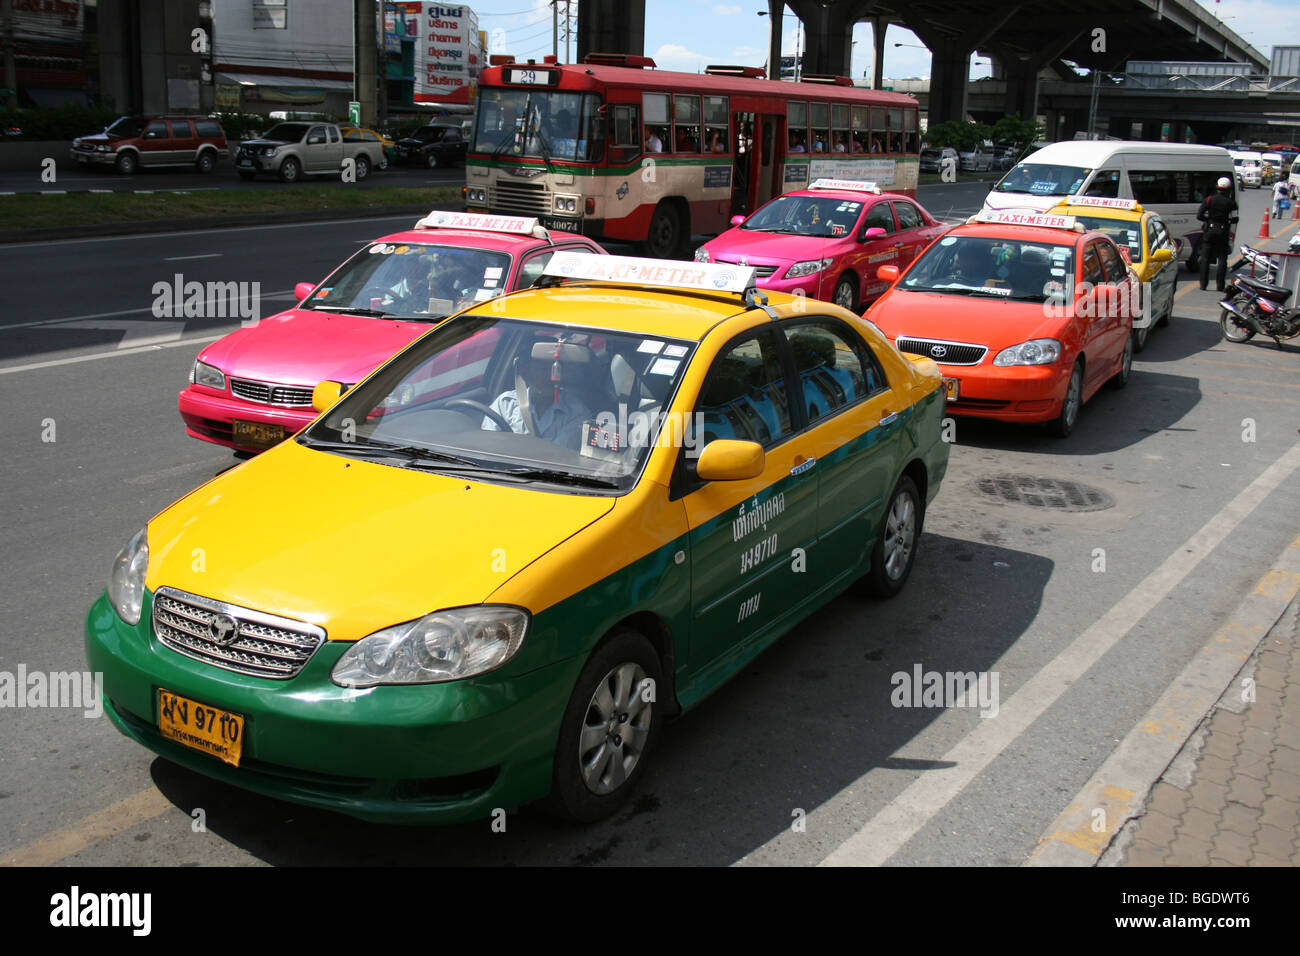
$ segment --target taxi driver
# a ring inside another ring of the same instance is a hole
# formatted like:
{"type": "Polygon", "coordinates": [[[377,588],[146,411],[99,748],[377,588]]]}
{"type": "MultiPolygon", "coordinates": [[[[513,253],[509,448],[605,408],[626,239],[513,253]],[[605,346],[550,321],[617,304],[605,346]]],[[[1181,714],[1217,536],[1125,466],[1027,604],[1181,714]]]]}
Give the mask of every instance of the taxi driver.
{"type": "MultiPolygon", "coordinates": [[[[516,434],[531,434],[576,451],[582,446],[582,424],[593,419],[593,411],[582,396],[582,377],[591,355],[587,346],[570,343],[537,342],[530,351],[526,348],[516,357],[514,365],[514,386],[501,393],[490,406],[491,410],[501,416],[516,434]]],[[[482,430],[501,430],[490,417],[484,416],[481,426],[482,430]]]]}

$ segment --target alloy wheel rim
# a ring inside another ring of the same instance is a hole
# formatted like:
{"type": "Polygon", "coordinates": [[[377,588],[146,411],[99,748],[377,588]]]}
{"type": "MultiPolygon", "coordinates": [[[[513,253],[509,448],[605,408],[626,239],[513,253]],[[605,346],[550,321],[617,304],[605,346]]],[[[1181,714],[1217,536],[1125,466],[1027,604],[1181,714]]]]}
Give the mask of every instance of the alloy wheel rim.
{"type": "Polygon", "coordinates": [[[642,684],[647,675],[639,663],[625,662],[611,669],[598,684],[589,702],[579,736],[578,757],[584,783],[589,791],[597,795],[607,795],[620,788],[631,775],[642,758],[649,735],[653,712],[651,704],[642,697],[642,684]]]}
{"type": "Polygon", "coordinates": [[[1068,425],[1073,426],[1079,410],[1079,393],[1081,389],[1081,379],[1077,365],[1069,384],[1066,400],[1066,421],[1068,425]]]}
{"type": "Polygon", "coordinates": [[[835,304],[847,309],[852,309],[852,291],[850,287],[847,283],[842,283],[837,289],[835,297],[835,304]]]}
{"type": "Polygon", "coordinates": [[[915,533],[915,505],[910,495],[902,494],[895,499],[886,518],[886,534],[884,544],[884,564],[886,572],[893,581],[899,579],[907,564],[914,545],[915,533]]]}

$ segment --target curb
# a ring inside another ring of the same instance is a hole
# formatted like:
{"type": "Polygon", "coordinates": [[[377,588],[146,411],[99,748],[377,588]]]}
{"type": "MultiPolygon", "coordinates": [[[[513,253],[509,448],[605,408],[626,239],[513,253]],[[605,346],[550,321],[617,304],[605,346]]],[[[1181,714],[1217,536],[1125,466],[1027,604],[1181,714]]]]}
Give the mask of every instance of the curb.
{"type": "Polygon", "coordinates": [[[1128,821],[1141,815],[1150,792],[1265,637],[1300,591],[1300,537],[1295,537],[1206,645],[1200,650],[1044,834],[1024,866],[1094,866],[1128,821]]]}
{"type": "Polygon", "coordinates": [[[444,202],[425,205],[404,204],[400,205],[344,207],[328,209],[308,209],[275,213],[238,214],[184,219],[169,219],[18,230],[0,230],[0,243],[10,243],[177,231],[286,223],[302,223],[334,220],[340,218],[374,218],[403,215],[422,215],[433,209],[456,209],[464,204],[459,202],[444,202]]]}

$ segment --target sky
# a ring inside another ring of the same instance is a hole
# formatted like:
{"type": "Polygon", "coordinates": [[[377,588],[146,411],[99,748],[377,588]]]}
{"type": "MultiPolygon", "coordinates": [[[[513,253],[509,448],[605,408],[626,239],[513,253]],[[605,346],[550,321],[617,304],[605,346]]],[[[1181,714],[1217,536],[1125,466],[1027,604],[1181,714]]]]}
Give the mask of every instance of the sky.
{"type": "MultiPolygon", "coordinates": [[[[706,65],[716,63],[764,66],[768,43],[768,17],[756,14],[767,9],[765,0],[739,0],[724,4],[713,0],[647,0],[645,52],[662,69],[696,72],[706,65]]],[[[469,3],[489,37],[491,52],[506,52],[521,58],[538,58],[552,51],[552,12],[549,0],[479,0],[469,3]]],[[[1197,0],[1203,6],[1267,57],[1273,42],[1300,45],[1300,4],[1293,0],[1197,0]]],[[[887,30],[884,75],[892,78],[929,77],[931,57],[915,34],[895,25],[887,30]]],[[[870,26],[863,22],[854,29],[853,78],[869,77],[872,69],[873,45],[870,26]]],[[[797,19],[787,7],[782,44],[787,55],[795,53],[797,19]]],[[[972,62],[971,78],[990,75],[988,59],[976,57],[972,62]]],[[[576,2],[572,3],[574,30],[571,51],[576,51],[576,2]]],[[[559,20],[562,32],[564,0],[560,0],[559,20]]],[[[559,48],[563,59],[563,31],[559,48]]]]}

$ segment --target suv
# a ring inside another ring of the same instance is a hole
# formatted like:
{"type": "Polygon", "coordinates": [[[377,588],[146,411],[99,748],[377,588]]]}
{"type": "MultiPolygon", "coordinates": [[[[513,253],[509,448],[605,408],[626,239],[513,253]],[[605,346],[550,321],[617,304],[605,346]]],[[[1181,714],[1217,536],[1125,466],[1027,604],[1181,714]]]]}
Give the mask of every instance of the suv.
{"type": "Polygon", "coordinates": [[[100,133],[74,139],[70,153],[80,166],[99,165],[113,165],[120,174],[131,175],[140,167],[162,167],[193,166],[200,172],[211,172],[218,160],[227,156],[227,142],[225,132],[217,120],[203,117],[181,116],[123,116],[100,133]]]}
{"type": "Polygon", "coordinates": [[[945,166],[945,161],[951,159],[952,163],[951,168],[956,169],[959,163],[959,156],[956,150],[950,147],[927,147],[920,150],[919,161],[919,172],[942,172],[945,166]]]}
{"type": "Polygon", "coordinates": [[[430,169],[453,166],[457,163],[464,163],[467,152],[467,142],[461,123],[428,124],[416,130],[409,136],[397,141],[397,162],[405,164],[423,165],[430,169]]]}

